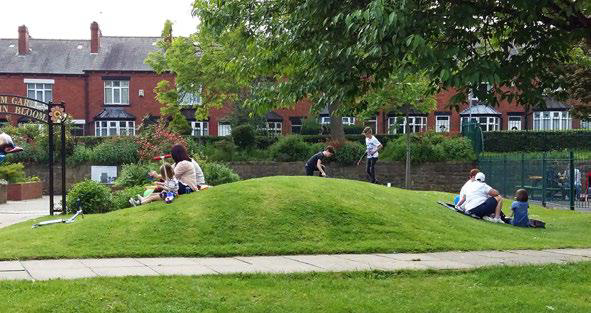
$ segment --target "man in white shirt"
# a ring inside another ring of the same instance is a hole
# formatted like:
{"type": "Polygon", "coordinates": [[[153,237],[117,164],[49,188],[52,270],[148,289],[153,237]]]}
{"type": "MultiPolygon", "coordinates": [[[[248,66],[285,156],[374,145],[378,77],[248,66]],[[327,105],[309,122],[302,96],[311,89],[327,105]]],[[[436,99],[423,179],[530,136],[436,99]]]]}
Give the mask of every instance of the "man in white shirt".
{"type": "MultiPolygon", "coordinates": [[[[366,145],[367,165],[366,169],[368,176],[369,181],[372,183],[376,183],[375,172],[375,165],[378,159],[379,154],[378,152],[383,146],[378,140],[372,133],[372,129],[366,126],[362,133],[365,137],[366,145]]],[[[361,160],[360,159],[357,163],[358,166],[360,164],[361,160]]]]}
{"type": "Polygon", "coordinates": [[[464,205],[465,201],[465,197],[467,186],[473,182],[474,182],[476,174],[478,174],[480,170],[476,169],[472,169],[469,174],[469,179],[463,186],[460,191],[460,199],[456,205],[457,208],[463,211],[465,210],[464,205]]]}
{"type": "Polygon", "coordinates": [[[465,203],[458,203],[464,205],[465,211],[468,214],[476,216],[492,222],[503,223],[501,209],[502,211],[502,198],[497,190],[494,189],[485,183],[485,177],[484,173],[477,173],[475,176],[475,180],[467,185],[464,191],[465,193],[465,203]],[[494,214],[494,218],[490,217],[494,214]]]}

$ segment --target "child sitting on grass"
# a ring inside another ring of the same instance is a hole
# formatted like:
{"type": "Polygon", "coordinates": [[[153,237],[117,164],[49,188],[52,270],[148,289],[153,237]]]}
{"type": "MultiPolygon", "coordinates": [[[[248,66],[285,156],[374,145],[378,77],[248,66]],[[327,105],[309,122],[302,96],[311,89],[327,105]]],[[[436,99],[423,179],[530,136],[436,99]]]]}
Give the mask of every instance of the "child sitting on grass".
{"type": "Polygon", "coordinates": [[[169,203],[177,196],[179,188],[179,184],[178,180],[174,177],[174,171],[171,165],[165,162],[160,168],[161,177],[163,178],[163,182],[157,181],[155,189],[156,188],[162,189],[162,192],[158,193],[153,193],[148,196],[144,197],[138,195],[130,199],[129,202],[134,206],[143,204],[162,199],[166,202],[169,203]]]}
{"type": "Polygon", "coordinates": [[[529,227],[528,206],[529,208],[528,201],[528,194],[527,190],[523,189],[517,189],[515,196],[515,200],[512,204],[511,208],[512,212],[512,217],[511,224],[514,226],[529,227]]]}

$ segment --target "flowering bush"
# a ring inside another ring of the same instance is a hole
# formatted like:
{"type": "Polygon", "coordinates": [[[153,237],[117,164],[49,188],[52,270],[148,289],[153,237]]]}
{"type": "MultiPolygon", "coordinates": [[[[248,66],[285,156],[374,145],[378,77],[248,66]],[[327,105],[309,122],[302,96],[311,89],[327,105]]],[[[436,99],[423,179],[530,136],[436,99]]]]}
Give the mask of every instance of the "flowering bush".
{"type": "Polygon", "coordinates": [[[140,159],[148,161],[154,157],[163,154],[170,153],[171,147],[176,144],[180,144],[187,147],[187,143],[183,136],[168,129],[162,121],[156,124],[148,127],[141,132],[137,138],[137,142],[139,146],[140,159]]]}

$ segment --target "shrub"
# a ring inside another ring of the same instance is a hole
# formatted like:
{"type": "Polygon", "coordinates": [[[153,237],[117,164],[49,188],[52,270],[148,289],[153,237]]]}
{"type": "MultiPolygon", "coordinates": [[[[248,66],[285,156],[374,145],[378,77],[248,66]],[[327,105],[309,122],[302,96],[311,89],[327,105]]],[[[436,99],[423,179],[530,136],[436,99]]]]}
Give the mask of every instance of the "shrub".
{"type": "Polygon", "coordinates": [[[0,179],[6,180],[9,183],[15,183],[24,182],[25,178],[24,165],[21,163],[14,163],[16,164],[11,164],[0,166],[0,179]]]}
{"type": "Polygon", "coordinates": [[[115,192],[113,196],[113,210],[116,210],[128,208],[132,206],[129,201],[129,199],[139,194],[142,195],[144,192],[144,187],[140,186],[132,186],[134,187],[129,187],[119,191],[115,192]]]}
{"type": "Polygon", "coordinates": [[[315,117],[310,117],[310,118],[306,118],[302,120],[302,123],[301,130],[300,134],[305,135],[320,135],[322,132],[322,126],[315,117]]]}
{"type": "Polygon", "coordinates": [[[240,179],[239,175],[233,170],[227,166],[223,164],[214,162],[207,162],[202,164],[206,183],[210,185],[217,185],[239,181],[240,179]]]}
{"type": "Polygon", "coordinates": [[[365,152],[365,146],[359,143],[355,142],[346,142],[340,146],[340,148],[336,152],[334,156],[335,161],[339,164],[344,165],[354,165],[365,152]]]}
{"type": "Polygon", "coordinates": [[[135,142],[133,137],[114,137],[98,145],[93,149],[92,158],[92,162],[97,165],[114,165],[131,163],[135,163],[139,161],[139,146],[135,142]]]}
{"type": "Polygon", "coordinates": [[[91,180],[85,180],[72,186],[68,192],[66,199],[66,205],[70,212],[74,212],[81,208],[86,214],[97,213],[104,213],[113,210],[113,204],[110,189],[104,185],[91,180]]]}
{"type": "Polygon", "coordinates": [[[90,148],[86,146],[82,145],[76,145],[72,154],[72,155],[68,157],[68,160],[69,164],[73,165],[77,165],[84,164],[91,162],[93,158],[93,150],[90,148]]]}
{"type": "MultiPolygon", "coordinates": [[[[168,129],[164,123],[161,120],[159,123],[148,126],[143,130],[140,133],[136,139],[136,141],[139,146],[139,156],[141,160],[150,161],[155,156],[161,155],[165,153],[169,153],[173,145],[180,144],[188,148],[187,142],[183,136],[168,129]]],[[[126,162],[130,164],[134,162],[126,162]]]]}
{"type": "Polygon", "coordinates": [[[345,134],[356,135],[361,135],[362,132],[365,127],[360,125],[344,125],[344,132],[345,134]]]}
{"type": "Polygon", "coordinates": [[[544,131],[533,131],[509,131],[483,132],[484,142],[484,150],[488,152],[513,152],[546,151],[570,149],[591,150],[591,131],[587,130],[544,131]]]}
{"type": "Polygon", "coordinates": [[[250,125],[246,124],[242,125],[232,128],[232,136],[234,144],[241,149],[248,149],[253,148],[256,144],[256,134],[255,129],[250,125]]]}
{"type": "Polygon", "coordinates": [[[475,152],[469,139],[465,137],[457,137],[455,138],[451,138],[443,141],[441,144],[444,159],[449,160],[475,160],[476,158],[475,152]]]}
{"type": "MultiPolygon", "coordinates": [[[[424,134],[411,134],[411,161],[416,164],[418,163],[444,161],[447,160],[475,160],[475,155],[471,145],[468,139],[463,137],[453,138],[446,138],[439,134],[428,133],[424,134]]],[[[403,136],[395,140],[390,141],[381,155],[383,159],[389,160],[402,161],[406,159],[406,137],[403,136]]]]}
{"type": "Polygon", "coordinates": [[[278,140],[278,137],[274,136],[257,136],[256,139],[256,147],[259,149],[267,149],[278,140]]]}
{"type": "Polygon", "coordinates": [[[87,147],[91,148],[111,138],[107,137],[99,136],[74,136],[74,143],[77,145],[83,145],[87,147]]]}
{"type": "Polygon", "coordinates": [[[227,138],[226,139],[215,143],[211,145],[206,146],[205,151],[206,156],[210,159],[216,161],[231,161],[235,159],[236,152],[237,148],[233,141],[227,138]]]}
{"type": "Polygon", "coordinates": [[[270,151],[272,159],[276,161],[284,162],[295,161],[300,161],[305,160],[309,157],[310,149],[309,145],[303,141],[302,136],[286,136],[281,138],[274,144],[270,147],[270,151]]]}
{"type": "Polygon", "coordinates": [[[134,163],[130,164],[126,164],[122,166],[122,169],[120,174],[115,181],[114,185],[118,187],[125,187],[142,186],[149,183],[150,181],[148,174],[149,171],[155,169],[155,167],[148,164],[143,164],[134,163]]]}

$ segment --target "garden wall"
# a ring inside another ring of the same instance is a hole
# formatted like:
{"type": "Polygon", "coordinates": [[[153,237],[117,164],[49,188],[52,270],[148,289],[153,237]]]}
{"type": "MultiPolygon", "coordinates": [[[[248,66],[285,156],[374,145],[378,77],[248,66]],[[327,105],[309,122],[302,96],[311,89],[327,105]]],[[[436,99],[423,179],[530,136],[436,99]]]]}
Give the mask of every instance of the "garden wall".
{"type": "MultiPolygon", "coordinates": [[[[451,192],[458,192],[467,179],[468,173],[476,165],[472,162],[453,162],[428,163],[411,166],[411,185],[413,189],[422,190],[431,190],[451,192]]],[[[235,162],[228,165],[239,174],[242,179],[279,175],[290,176],[304,175],[304,162],[235,162]]],[[[397,162],[377,161],[377,179],[384,184],[389,182],[396,187],[404,187],[405,171],[404,162],[397,162]]],[[[366,181],[365,166],[341,166],[334,164],[329,164],[327,171],[330,177],[366,181]]],[[[90,165],[74,166],[67,167],[66,183],[68,187],[77,182],[90,177],[90,165]]],[[[43,184],[44,195],[48,193],[48,171],[47,166],[32,165],[30,164],[25,167],[26,174],[40,177],[43,184]]],[[[61,167],[56,165],[54,169],[55,178],[54,182],[55,194],[61,194],[61,167]]]]}

